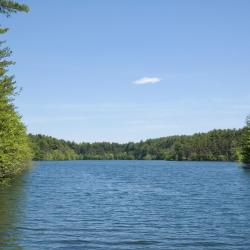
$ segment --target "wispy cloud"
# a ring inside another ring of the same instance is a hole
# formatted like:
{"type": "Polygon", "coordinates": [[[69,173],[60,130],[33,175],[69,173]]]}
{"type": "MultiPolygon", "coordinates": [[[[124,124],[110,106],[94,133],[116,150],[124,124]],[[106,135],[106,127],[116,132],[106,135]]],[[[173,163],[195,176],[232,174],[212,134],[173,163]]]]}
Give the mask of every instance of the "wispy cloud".
{"type": "Polygon", "coordinates": [[[143,85],[157,83],[161,81],[161,78],[157,77],[143,77],[143,78],[133,81],[133,83],[139,85],[143,85]]]}

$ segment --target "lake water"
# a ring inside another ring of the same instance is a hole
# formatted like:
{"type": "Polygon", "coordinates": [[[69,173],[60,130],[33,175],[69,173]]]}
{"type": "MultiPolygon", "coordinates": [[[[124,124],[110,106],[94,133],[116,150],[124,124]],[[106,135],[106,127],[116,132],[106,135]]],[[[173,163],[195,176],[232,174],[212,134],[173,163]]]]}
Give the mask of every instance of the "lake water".
{"type": "Polygon", "coordinates": [[[250,171],[240,168],[234,163],[204,162],[133,161],[68,161],[66,162],[37,162],[32,169],[16,180],[11,187],[0,190],[0,249],[40,250],[49,249],[102,249],[109,250],[150,249],[154,250],[161,249],[234,249],[250,249],[250,171]]]}

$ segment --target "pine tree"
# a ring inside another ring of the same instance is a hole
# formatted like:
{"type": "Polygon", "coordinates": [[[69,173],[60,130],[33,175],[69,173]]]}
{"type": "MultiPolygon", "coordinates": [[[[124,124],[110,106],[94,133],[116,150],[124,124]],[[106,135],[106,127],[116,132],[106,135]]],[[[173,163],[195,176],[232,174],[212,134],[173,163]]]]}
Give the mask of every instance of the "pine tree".
{"type": "Polygon", "coordinates": [[[13,13],[22,12],[27,12],[29,11],[29,7],[28,6],[24,4],[20,4],[14,1],[4,0],[0,0],[0,13],[2,14],[6,14],[4,15],[9,16],[13,13]]]}
{"type": "MultiPolygon", "coordinates": [[[[7,59],[11,56],[11,50],[7,47],[5,47],[5,41],[0,41],[0,179],[11,177],[21,172],[26,166],[31,157],[31,152],[28,138],[26,133],[26,129],[13,103],[14,98],[18,93],[13,76],[8,75],[8,67],[14,64],[14,62],[7,59]]],[[[24,12],[28,12],[29,8],[25,5],[17,3],[13,1],[0,0],[0,14],[4,15],[8,17],[12,14],[20,11],[24,12]]],[[[0,35],[2,35],[9,30],[0,26],[0,35]]]]}

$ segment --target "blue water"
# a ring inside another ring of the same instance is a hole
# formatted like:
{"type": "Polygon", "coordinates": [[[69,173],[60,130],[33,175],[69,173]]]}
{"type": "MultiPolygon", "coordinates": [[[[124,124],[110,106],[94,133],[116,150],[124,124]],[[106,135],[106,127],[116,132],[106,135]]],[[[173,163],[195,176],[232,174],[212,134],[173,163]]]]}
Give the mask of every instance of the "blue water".
{"type": "Polygon", "coordinates": [[[242,169],[234,163],[204,162],[133,161],[132,161],[70,161],[66,162],[41,162],[35,163],[33,168],[15,181],[11,187],[0,190],[0,249],[36,250],[53,249],[113,249],[117,250],[130,249],[200,249],[250,249],[250,171],[242,169]]]}

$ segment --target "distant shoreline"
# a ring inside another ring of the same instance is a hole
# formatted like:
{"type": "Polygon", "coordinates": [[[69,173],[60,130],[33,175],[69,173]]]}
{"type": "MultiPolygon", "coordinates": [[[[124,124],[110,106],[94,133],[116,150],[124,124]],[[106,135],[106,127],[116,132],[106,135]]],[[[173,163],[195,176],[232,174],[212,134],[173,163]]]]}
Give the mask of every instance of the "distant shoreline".
{"type": "MultiPolygon", "coordinates": [[[[242,163],[235,161],[228,161],[210,160],[159,160],[152,160],[136,159],[130,160],[132,159],[120,159],[122,160],[116,159],[86,159],[82,160],[76,159],[74,160],[32,160],[32,162],[52,162],[57,161],[61,162],[78,161],[155,161],[172,162],[222,162],[237,163],[241,165],[242,165],[242,163]]],[[[250,169],[250,166],[249,167],[250,169]]]]}
{"type": "Polygon", "coordinates": [[[130,142],[121,144],[109,142],[104,142],[86,143],[88,142],[77,143],[39,134],[35,135],[30,134],[29,136],[34,153],[33,160],[158,160],[181,161],[227,161],[231,162],[239,160],[239,152],[240,142],[244,128],[242,129],[217,129],[204,133],[198,133],[191,135],[181,135],[164,137],[137,142],[130,142]]]}

